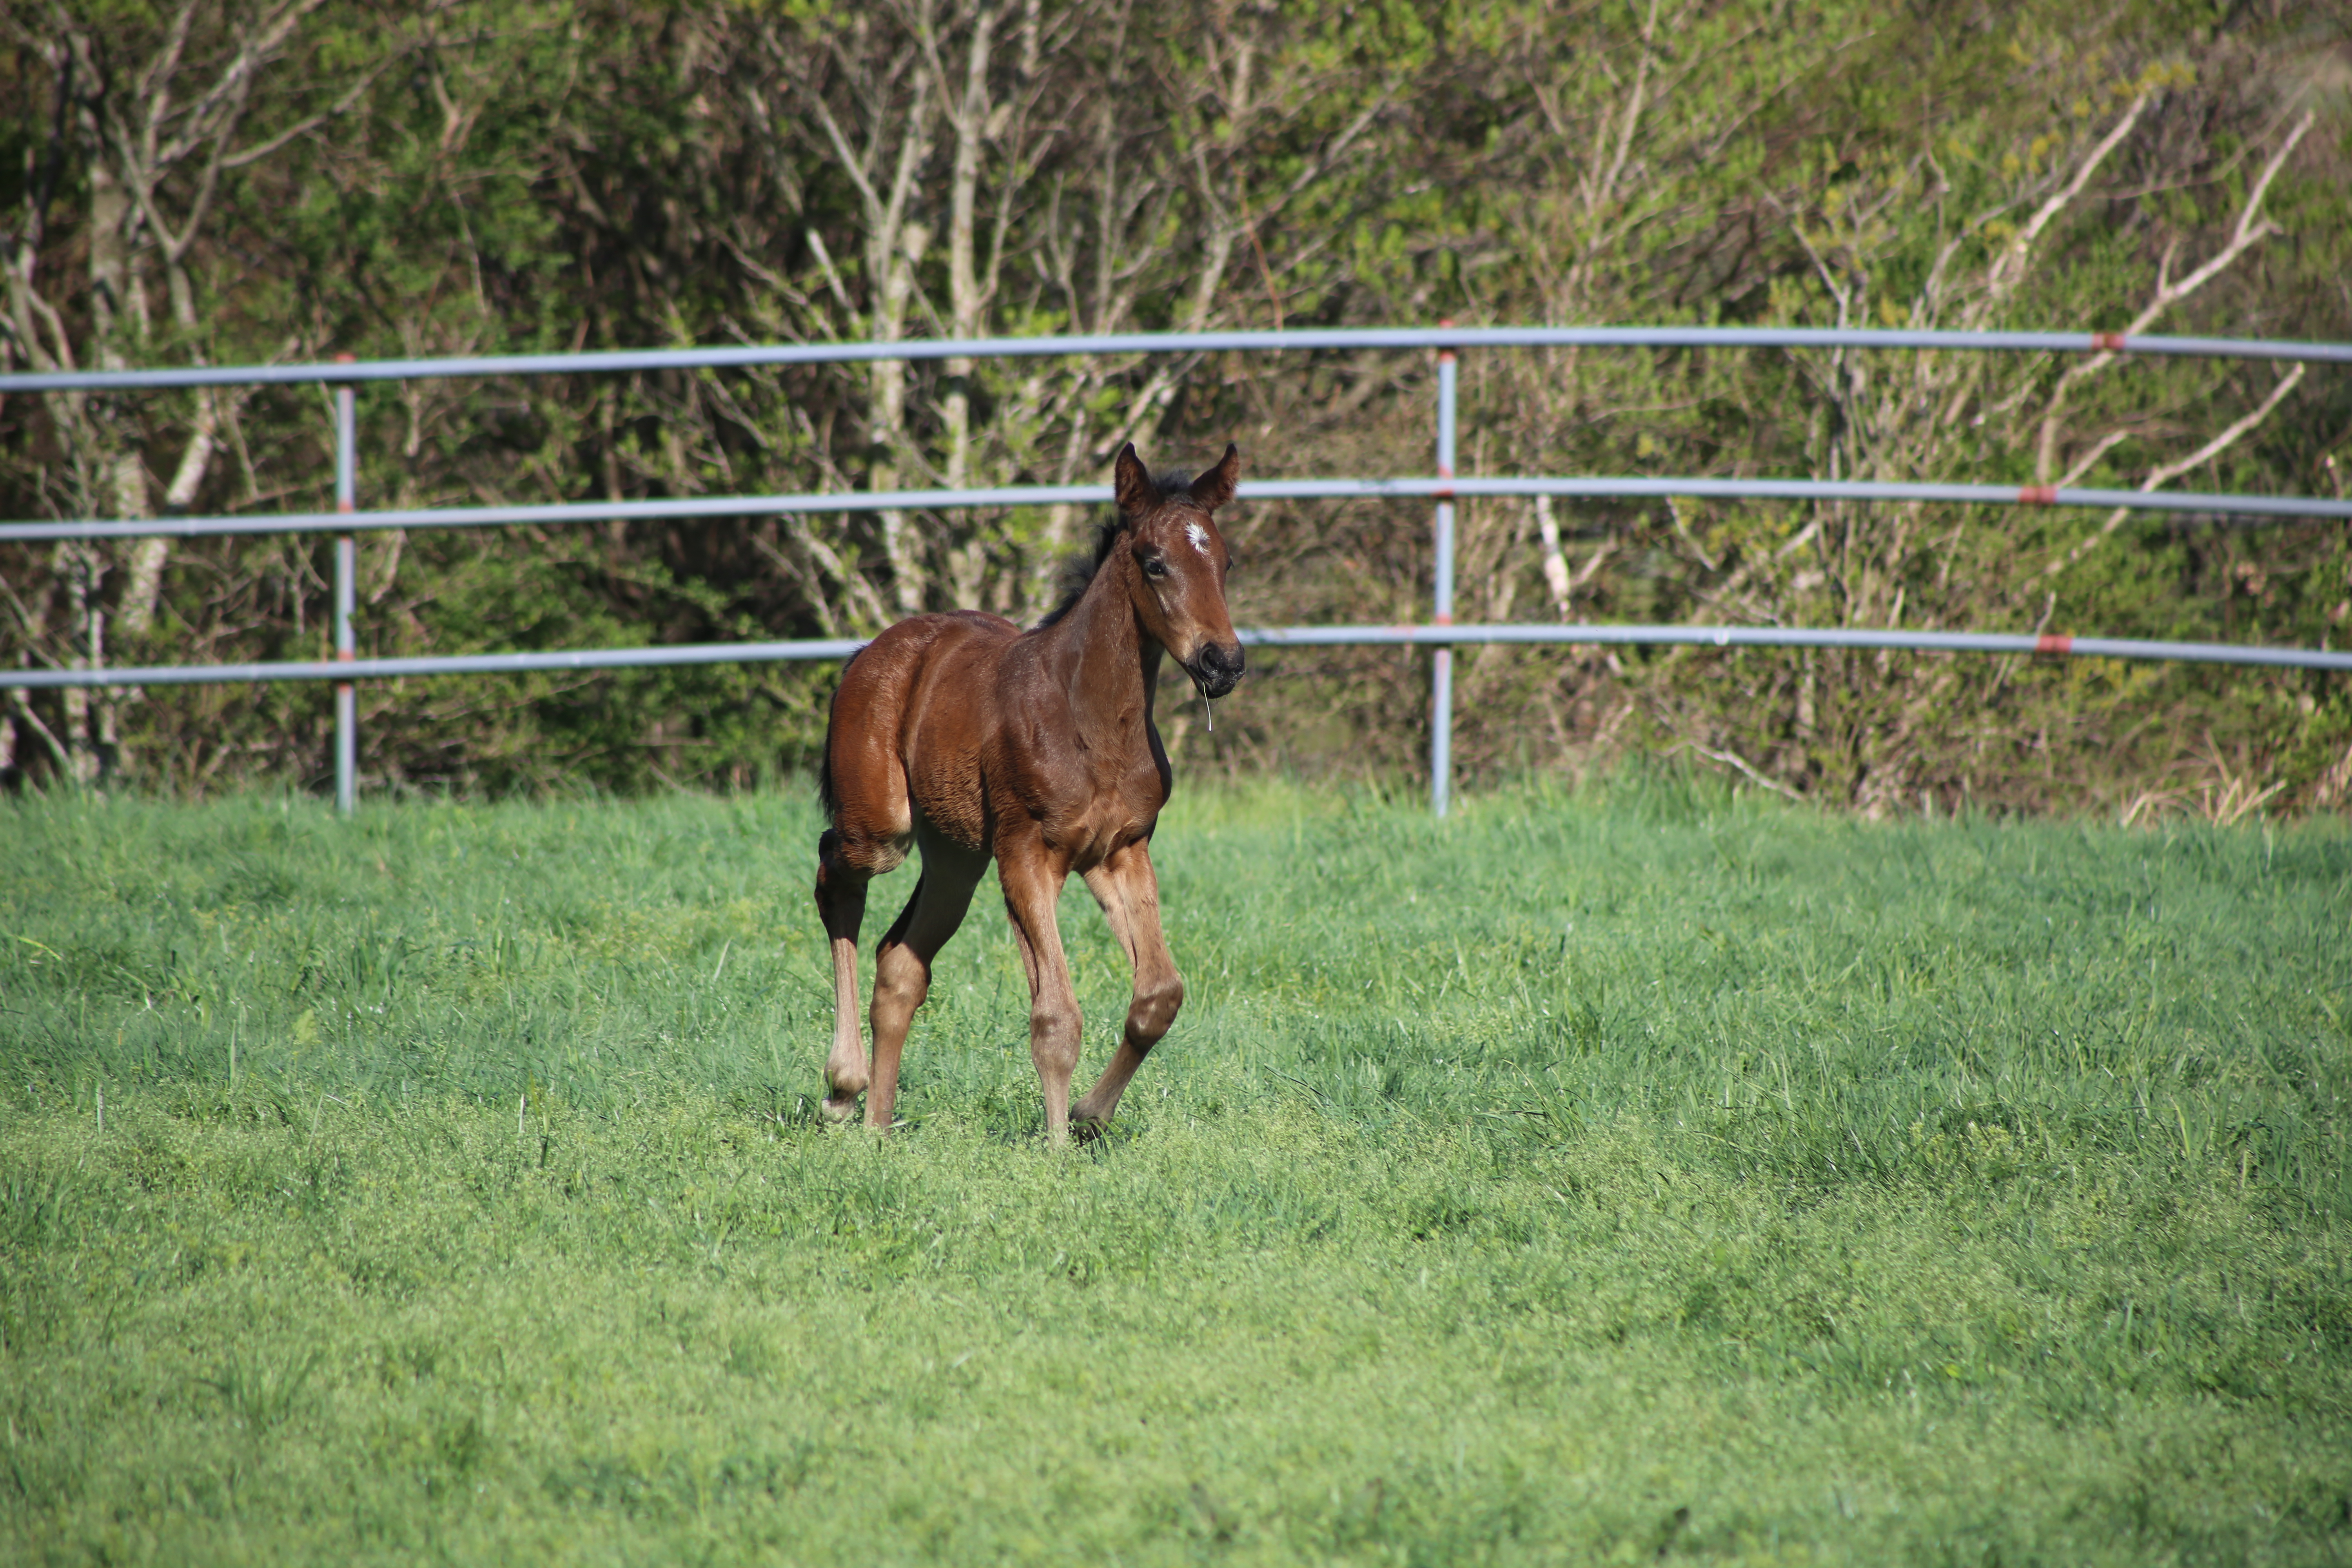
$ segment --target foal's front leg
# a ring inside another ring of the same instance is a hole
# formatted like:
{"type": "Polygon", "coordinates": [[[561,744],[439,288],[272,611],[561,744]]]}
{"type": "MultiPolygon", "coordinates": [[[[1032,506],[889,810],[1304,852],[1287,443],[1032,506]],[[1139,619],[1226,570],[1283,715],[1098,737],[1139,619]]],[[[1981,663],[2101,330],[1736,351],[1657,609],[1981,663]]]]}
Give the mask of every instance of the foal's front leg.
{"type": "Polygon", "coordinates": [[[1120,1044],[1096,1086],[1073,1110],[1073,1118],[1084,1126],[1099,1126],[1112,1119],[1124,1090],[1148,1054],[1171,1027],[1184,998],[1184,984],[1175,966],[1161,927],[1155,874],[1145,841],[1137,841],[1116,852],[1086,876],[1087,882],[1129,958],[1134,973],[1133,994],[1120,1044]]]}
{"type": "Polygon", "coordinates": [[[1081,1052],[1082,1020],[1058,931],[1057,902],[1068,868],[1066,860],[1050,848],[1033,824],[1003,835],[996,849],[999,877],[1032,993],[1031,1047],[1043,1092],[1048,1139],[1055,1146],[1066,1142],[1070,1083],[1081,1052]]]}

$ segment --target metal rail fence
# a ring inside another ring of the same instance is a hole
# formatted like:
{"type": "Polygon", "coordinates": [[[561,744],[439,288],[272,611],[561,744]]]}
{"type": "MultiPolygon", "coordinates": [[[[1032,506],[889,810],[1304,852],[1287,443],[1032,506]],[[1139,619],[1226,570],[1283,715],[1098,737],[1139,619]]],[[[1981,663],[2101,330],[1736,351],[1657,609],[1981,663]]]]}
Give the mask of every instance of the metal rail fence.
{"type": "Polygon", "coordinates": [[[359,660],[353,631],[355,533],[368,530],[1109,502],[1109,485],[895,490],[360,511],[356,508],[355,386],[365,382],[947,359],[1260,352],[1436,350],[1438,361],[1435,476],[1245,481],[1243,500],[1428,498],[1435,500],[1433,618],[1428,626],[1244,628],[1243,642],[1262,647],[1398,645],[1433,647],[1432,804],[1442,817],[1450,799],[1453,647],[1477,643],[1832,647],[2097,657],[2352,670],[2352,652],[2061,636],[1761,626],[1453,624],[1454,501],[1468,497],[1675,497],[2062,506],[2352,521],[2352,501],[2312,498],[1990,485],[1641,477],[1455,477],[1456,353],[1469,348],[1582,347],[1779,348],[2105,353],[2352,363],[2352,345],[2096,333],[1966,332],[1770,328],[1458,328],[1447,323],[1433,329],[1346,329],[796,344],[445,359],[50,373],[0,375],[0,395],[251,384],[330,384],[336,387],[336,511],[264,515],[0,523],[0,542],[331,531],[337,535],[333,660],[199,666],[0,670],[0,689],[295,680],[335,681],[337,807],[349,814],[357,800],[353,681],[403,677],[847,658],[862,643],[830,639],[359,660]]]}

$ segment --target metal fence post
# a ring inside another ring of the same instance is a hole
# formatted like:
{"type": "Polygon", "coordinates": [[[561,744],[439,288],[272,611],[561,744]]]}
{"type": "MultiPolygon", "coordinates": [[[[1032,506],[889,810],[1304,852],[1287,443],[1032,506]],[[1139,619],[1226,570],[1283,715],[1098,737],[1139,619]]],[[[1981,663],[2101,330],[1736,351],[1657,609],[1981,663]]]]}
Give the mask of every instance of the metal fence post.
{"type": "MultiPolygon", "coordinates": [[[[339,681],[335,688],[335,760],[337,811],[347,817],[354,812],[356,800],[355,689],[351,681],[339,681]]],[[[336,387],[336,502],[339,514],[351,514],[356,510],[356,475],[355,386],[345,383],[336,387]]],[[[357,656],[352,618],[355,605],[355,539],[351,533],[337,536],[335,550],[334,648],[337,661],[352,662],[357,656]]],[[[353,354],[337,354],[338,363],[354,363],[353,354]]]]}
{"type": "MultiPolygon", "coordinates": [[[[1442,645],[1434,650],[1431,768],[1433,806],[1436,816],[1443,819],[1448,812],[1453,695],[1452,647],[1442,645]]],[[[1440,489],[1435,510],[1434,625],[1449,628],[1453,623],[1454,546],[1454,506],[1451,489],[1440,489]]],[[[1451,347],[1441,347],[1438,356],[1437,477],[1442,486],[1454,478],[1456,384],[1456,355],[1451,347]]],[[[1441,327],[1451,328],[1451,320],[1440,321],[1441,327]]]]}

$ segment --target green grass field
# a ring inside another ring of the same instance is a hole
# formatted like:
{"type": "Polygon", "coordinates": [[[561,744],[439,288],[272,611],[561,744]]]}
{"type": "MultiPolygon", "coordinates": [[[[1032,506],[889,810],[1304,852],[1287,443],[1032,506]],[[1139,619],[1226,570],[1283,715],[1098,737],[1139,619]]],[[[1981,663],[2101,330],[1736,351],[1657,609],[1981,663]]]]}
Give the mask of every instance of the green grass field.
{"type": "MultiPolygon", "coordinates": [[[[2137,831],[1985,821],[1864,826],[1656,776],[1570,796],[1528,789],[1475,800],[1441,828],[1416,804],[1282,790],[1180,794],[1157,854],[1189,1004],[1105,1142],[1056,1153],[1042,1145],[1019,970],[992,891],[950,949],[908,1050],[904,1128],[887,1140],[812,1120],[829,1001],[808,886],[817,820],[800,797],[370,807],[344,825],[309,799],[0,805],[0,1559],[30,1562],[1195,1562],[2307,1563],[2352,1561],[2351,834],[2342,826],[2137,831]]],[[[1097,1063],[1123,1010],[1126,981],[1098,916],[1076,885],[1064,914],[1097,1063]]],[[[912,886],[910,871],[879,885],[869,940],[912,886]]]]}

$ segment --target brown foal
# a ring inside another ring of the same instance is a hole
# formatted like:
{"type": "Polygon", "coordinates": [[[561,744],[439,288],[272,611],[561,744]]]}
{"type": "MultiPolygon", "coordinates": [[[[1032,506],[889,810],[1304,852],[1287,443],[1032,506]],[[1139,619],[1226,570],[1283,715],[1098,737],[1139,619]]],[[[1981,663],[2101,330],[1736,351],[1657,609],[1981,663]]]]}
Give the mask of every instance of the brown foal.
{"type": "Polygon", "coordinates": [[[1129,445],[1115,463],[1116,520],[1103,526],[1092,575],[1074,598],[1032,631],[982,612],[923,615],[892,626],[851,661],[832,705],[822,786],[832,827],[821,837],[815,897],[831,943],[837,1018],[826,1066],[825,1115],[846,1120],[863,1091],[867,1125],[889,1126],[905,1037],[929,987],[933,959],[964,919],[973,889],[993,857],[1031,990],[1030,1037],[1051,1141],[1065,1142],[1073,1115],[1084,1129],[1107,1123],[1144,1058],[1171,1026],[1184,993],[1162,931],[1149,841],[1171,791],[1171,770],[1152,718],[1156,680],[1163,651],[1212,699],[1231,691],[1244,665],[1223,595],[1231,558],[1212,515],[1233,496],[1241,461],[1235,447],[1197,479],[1152,480],[1129,445]],[[1082,1046],[1082,1021],[1056,923],[1057,897],[1073,869],[1082,875],[1134,967],[1134,989],[1120,1045],[1098,1082],[1072,1111],[1068,1096],[1082,1046]],[[870,879],[898,868],[912,844],[922,853],[917,889],[877,947],[869,1064],[857,1017],[857,942],[870,879]]]}

